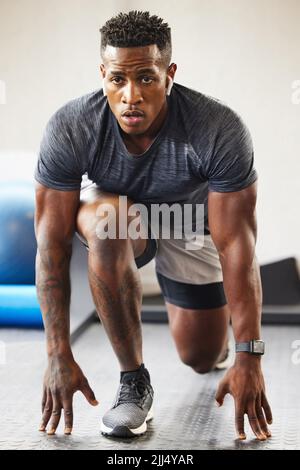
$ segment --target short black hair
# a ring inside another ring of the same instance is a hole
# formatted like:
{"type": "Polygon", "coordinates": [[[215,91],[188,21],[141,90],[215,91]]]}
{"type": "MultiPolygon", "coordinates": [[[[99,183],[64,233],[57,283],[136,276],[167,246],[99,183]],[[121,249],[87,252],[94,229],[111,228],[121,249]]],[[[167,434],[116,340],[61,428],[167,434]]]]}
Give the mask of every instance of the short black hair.
{"type": "Polygon", "coordinates": [[[171,60],[172,51],[171,36],[171,30],[168,24],[161,18],[155,15],[151,16],[148,11],[141,11],[133,10],[128,13],[120,13],[116,16],[108,20],[100,30],[101,36],[101,52],[102,56],[107,45],[115,47],[139,47],[156,44],[161,53],[163,61],[168,66],[171,60]]]}

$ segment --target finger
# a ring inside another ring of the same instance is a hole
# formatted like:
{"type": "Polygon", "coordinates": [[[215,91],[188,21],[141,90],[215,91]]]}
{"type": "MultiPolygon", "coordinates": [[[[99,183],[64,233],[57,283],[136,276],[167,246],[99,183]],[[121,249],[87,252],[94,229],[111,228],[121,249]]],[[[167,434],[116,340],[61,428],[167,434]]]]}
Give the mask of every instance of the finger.
{"type": "Polygon", "coordinates": [[[261,400],[262,406],[264,410],[266,418],[268,424],[272,424],[273,420],[272,413],[271,409],[265,394],[266,393],[262,392],[262,396],[261,400]]]}
{"type": "Polygon", "coordinates": [[[47,400],[47,390],[45,386],[43,389],[42,403],[41,404],[42,414],[44,411],[44,410],[47,400]]]}
{"type": "Polygon", "coordinates": [[[43,413],[42,420],[39,430],[41,431],[45,431],[51,416],[53,403],[52,402],[52,396],[50,391],[48,390],[46,391],[47,395],[46,402],[43,413]]]}
{"type": "Polygon", "coordinates": [[[240,400],[236,399],[235,402],[235,421],[236,431],[238,435],[238,438],[242,440],[246,439],[246,435],[244,429],[244,419],[245,409],[243,404],[240,400]]]}
{"type": "Polygon", "coordinates": [[[84,395],[89,403],[94,406],[97,406],[99,403],[96,399],[95,395],[89,384],[87,380],[86,380],[82,386],[81,389],[81,391],[84,395]]]}
{"type": "Polygon", "coordinates": [[[219,385],[219,386],[216,393],[215,398],[216,401],[218,406],[222,406],[223,404],[224,398],[225,396],[228,392],[227,386],[226,386],[225,382],[221,382],[219,385]]]}
{"type": "Polygon", "coordinates": [[[266,436],[261,429],[260,426],[256,413],[255,405],[255,401],[251,401],[251,404],[248,405],[247,412],[249,422],[253,432],[259,440],[265,440],[266,436]]]}
{"type": "Polygon", "coordinates": [[[71,434],[73,426],[73,409],[72,400],[67,400],[63,401],[64,416],[65,426],[64,433],[68,435],[71,434]]]}
{"type": "Polygon", "coordinates": [[[256,413],[259,423],[260,427],[263,432],[267,437],[271,437],[271,434],[267,426],[267,425],[264,413],[263,411],[260,397],[258,397],[256,401],[256,413]]]}
{"type": "Polygon", "coordinates": [[[62,407],[57,395],[54,395],[53,398],[53,404],[51,418],[50,427],[48,433],[48,435],[52,435],[56,433],[55,432],[58,426],[60,420],[61,414],[61,409],[62,407]]]}

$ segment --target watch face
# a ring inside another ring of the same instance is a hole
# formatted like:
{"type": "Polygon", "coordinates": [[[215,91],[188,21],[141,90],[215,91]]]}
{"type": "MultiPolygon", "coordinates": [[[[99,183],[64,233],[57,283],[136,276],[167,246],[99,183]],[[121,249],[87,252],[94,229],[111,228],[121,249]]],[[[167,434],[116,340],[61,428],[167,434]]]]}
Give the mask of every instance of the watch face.
{"type": "Polygon", "coordinates": [[[260,354],[264,354],[264,342],[259,340],[254,340],[253,343],[253,353],[260,354]]]}

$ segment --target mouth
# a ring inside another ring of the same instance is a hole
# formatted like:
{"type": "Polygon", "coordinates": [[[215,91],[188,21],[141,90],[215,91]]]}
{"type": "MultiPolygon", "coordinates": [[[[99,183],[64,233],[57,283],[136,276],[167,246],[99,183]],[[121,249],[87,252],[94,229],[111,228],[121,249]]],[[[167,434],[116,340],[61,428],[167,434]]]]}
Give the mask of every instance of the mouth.
{"type": "Polygon", "coordinates": [[[145,116],[143,112],[139,110],[130,111],[132,110],[128,110],[124,112],[123,112],[121,116],[122,121],[127,125],[130,126],[134,126],[138,124],[144,120],[145,116]]]}

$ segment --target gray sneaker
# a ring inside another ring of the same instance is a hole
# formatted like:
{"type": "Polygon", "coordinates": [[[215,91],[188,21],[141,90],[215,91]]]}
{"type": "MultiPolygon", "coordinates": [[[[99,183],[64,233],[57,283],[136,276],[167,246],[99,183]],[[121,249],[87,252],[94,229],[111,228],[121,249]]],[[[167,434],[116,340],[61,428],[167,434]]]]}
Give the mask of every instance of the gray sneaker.
{"type": "Polygon", "coordinates": [[[143,363],[137,372],[129,372],[124,374],[121,380],[113,407],[105,413],[102,419],[101,426],[101,434],[118,437],[134,437],[145,433],[147,429],[147,421],[153,418],[153,397],[154,393],[150,381],[150,375],[143,363]]]}

